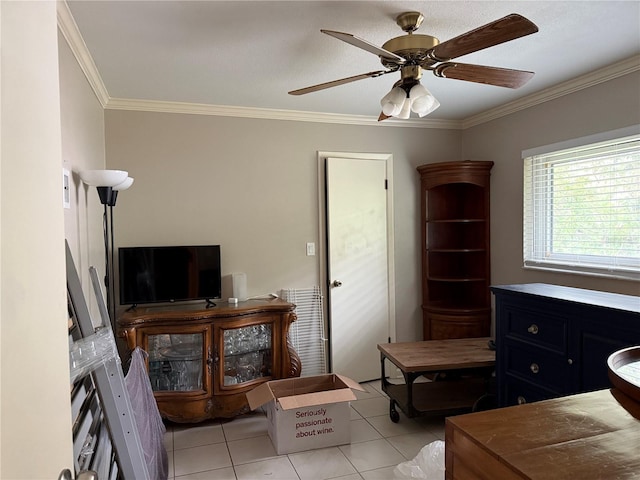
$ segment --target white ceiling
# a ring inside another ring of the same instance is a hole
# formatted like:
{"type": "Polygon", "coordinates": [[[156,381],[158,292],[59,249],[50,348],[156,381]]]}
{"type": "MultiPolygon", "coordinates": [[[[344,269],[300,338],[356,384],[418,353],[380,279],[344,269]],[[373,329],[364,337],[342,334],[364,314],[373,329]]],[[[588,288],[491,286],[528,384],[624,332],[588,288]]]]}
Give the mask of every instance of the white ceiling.
{"type": "Polygon", "coordinates": [[[434,120],[463,120],[510,103],[538,95],[543,91],[614,64],[632,59],[632,69],[636,69],[640,52],[640,1],[279,1],[66,1],[111,99],[129,99],[268,109],[377,117],[380,111],[379,100],[399,78],[398,72],[300,96],[287,95],[287,91],[383,68],[378,57],[320,32],[320,28],[348,32],[379,46],[389,39],[404,34],[394,22],[398,13],[414,10],[423,13],[425,20],[418,33],[434,35],[442,42],[511,13],[520,13],[539,27],[538,33],[459,58],[461,62],[533,71],[535,75],[529,83],[517,90],[436,77],[426,71],[422,81],[442,105],[427,118],[434,120]]]}

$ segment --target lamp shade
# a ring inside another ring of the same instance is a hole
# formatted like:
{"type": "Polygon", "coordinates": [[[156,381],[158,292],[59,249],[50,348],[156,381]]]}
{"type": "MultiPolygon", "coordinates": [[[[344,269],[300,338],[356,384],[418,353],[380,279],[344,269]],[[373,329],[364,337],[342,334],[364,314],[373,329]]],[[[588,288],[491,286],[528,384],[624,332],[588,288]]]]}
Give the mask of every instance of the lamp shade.
{"type": "Polygon", "coordinates": [[[407,97],[406,96],[400,112],[397,116],[397,118],[402,119],[408,119],[410,116],[411,108],[411,104],[412,102],[410,98],[407,97]]]}
{"type": "Polygon", "coordinates": [[[135,178],[131,177],[127,177],[124,181],[112,187],[113,191],[120,191],[128,189],[133,183],[135,178]]]}
{"type": "Polygon", "coordinates": [[[399,87],[395,87],[381,99],[382,112],[386,115],[391,116],[395,116],[399,115],[402,109],[406,96],[406,91],[399,87]]]}
{"type": "Polygon", "coordinates": [[[438,108],[440,104],[430,92],[422,85],[418,83],[410,89],[409,96],[412,102],[411,105],[411,110],[416,113],[421,117],[424,116],[438,108]]]}
{"type": "Polygon", "coordinates": [[[88,170],[80,172],[80,177],[83,182],[88,185],[93,186],[113,187],[124,182],[128,176],[128,172],[119,170],[88,170]]]}
{"type": "Polygon", "coordinates": [[[422,117],[432,112],[437,109],[441,105],[436,98],[430,95],[427,97],[423,97],[416,99],[412,105],[413,111],[422,117]]]}

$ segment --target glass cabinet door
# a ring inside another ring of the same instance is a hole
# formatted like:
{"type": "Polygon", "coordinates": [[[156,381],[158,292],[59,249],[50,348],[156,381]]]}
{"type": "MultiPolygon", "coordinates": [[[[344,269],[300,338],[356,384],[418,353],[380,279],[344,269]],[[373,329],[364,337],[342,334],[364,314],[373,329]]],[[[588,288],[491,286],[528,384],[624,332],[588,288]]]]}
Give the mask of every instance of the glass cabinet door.
{"type": "Polygon", "coordinates": [[[149,375],[153,391],[159,392],[164,391],[195,391],[203,389],[203,367],[204,333],[173,333],[171,334],[151,334],[147,336],[149,360],[149,375]]]}
{"type": "Polygon", "coordinates": [[[223,362],[223,385],[228,386],[251,381],[263,377],[270,377],[272,373],[272,324],[267,323],[223,330],[223,353],[221,361],[223,362]]]}

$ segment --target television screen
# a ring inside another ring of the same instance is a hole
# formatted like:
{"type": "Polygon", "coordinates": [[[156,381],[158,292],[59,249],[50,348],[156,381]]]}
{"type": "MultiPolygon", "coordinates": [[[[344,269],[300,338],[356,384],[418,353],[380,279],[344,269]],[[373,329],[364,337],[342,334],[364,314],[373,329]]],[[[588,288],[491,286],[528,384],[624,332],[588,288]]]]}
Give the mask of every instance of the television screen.
{"type": "Polygon", "coordinates": [[[127,247],[119,248],[119,289],[121,305],[183,301],[203,299],[221,299],[221,269],[219,244],[208,246],[169,246],[147,247],[127,247]]]}

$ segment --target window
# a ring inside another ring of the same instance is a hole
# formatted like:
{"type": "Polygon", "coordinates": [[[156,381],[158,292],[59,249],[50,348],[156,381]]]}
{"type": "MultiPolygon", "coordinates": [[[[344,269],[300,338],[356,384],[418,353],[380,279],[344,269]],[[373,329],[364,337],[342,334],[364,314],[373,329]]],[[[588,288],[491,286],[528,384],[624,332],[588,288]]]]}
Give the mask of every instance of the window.
{"type": "Polygon", "coordinates": [[[525,268],[536,268],[640,280],[640,132],[640,127],[633,128],[523,152],[524,162],[524,191],[523,244],[525,268]]]}

